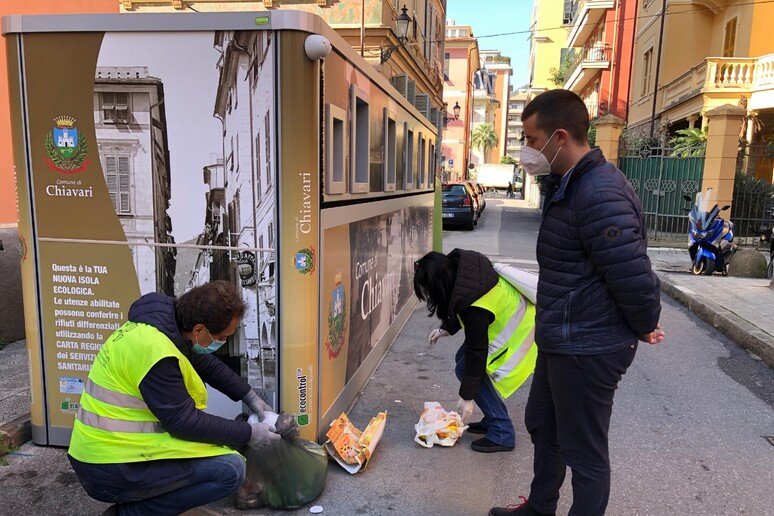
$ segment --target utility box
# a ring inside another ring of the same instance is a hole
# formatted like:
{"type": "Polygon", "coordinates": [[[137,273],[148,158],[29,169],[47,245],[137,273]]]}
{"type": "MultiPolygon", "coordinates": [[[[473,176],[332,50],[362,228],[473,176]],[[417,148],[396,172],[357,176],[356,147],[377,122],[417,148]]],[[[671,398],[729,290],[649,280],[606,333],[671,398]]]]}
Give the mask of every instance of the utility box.
{"type": "MultiPolygon", "coordinates": [[[[325,434],[328,424],[351,405],[413,310],[413,262],[432,248],[434,189],[437,166],[437,128],[316,15],[294,11],[265,13],[15,16],[2,19],[7,40],[14,153],[19,203],[24,307],[31,372],[33,442],[67,446],[86,377],[103,342],[126,321],[129,305],[141,295],[158,291],[174,297],[216,278],[234,283],[249,307],[237,332],[215,355],[246,379],[274,408],[296,416],[304,438],[317,439],[325,434]]],[[[241,405],[211,391],[208,410],[228,418],[242,409],[241,405]]]]}

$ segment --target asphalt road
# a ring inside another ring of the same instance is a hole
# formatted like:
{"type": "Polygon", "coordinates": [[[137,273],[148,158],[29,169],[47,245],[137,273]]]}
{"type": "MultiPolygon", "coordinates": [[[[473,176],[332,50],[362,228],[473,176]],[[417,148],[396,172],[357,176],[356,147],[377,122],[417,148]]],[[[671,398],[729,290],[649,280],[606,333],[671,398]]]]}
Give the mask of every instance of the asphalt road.
{"type": "MultiPolygon", "coordinates": [[[[663,299],[662,324],[668,335],[660,346],[643,346],[621,383],[616,396],[610,435],[613,476],[608,515],[774,515],[774,446],[761,436],[774,435],[774,373],[671,299],[663,299]]],[[[479,436],[467,434],[452,448],[423,449],[413,442],[415,426],[424,401],[437,401],[453,411],[459,385],[454,376],[453,355],[463,339],[460,335],[443,339],[431,349],[426,344],[426,336],[439,322],[426,316],[426,307],[419,305],[348,415],[361,430],[378,411],[389,411],[385,433],[366,470],[353,476],[331,463],[325,492],[315,503],[324,509],[323,515],[402,515],[484,516],[492,505],[504,505],[528,495],[532,466],[532,447],[522,421],[530,380],[506,402],[516,426],[517,447],[510,453],[481,454],[470,450],[470,442],[479,436]]],[[[65,458],[65,450],[25,445],[15,454],[6,457],[7,466],[0,466],[0,515],[32,514],[69,515],[100,514],[107,505],[90,499],[80,487],[65,458]]],[[[444,232],[446,251],[459,247],[476,249],[502,261],[535,268],[535,243],[540,215],[519,200],[491,197],[485,214],[474,231],[457,230],[444,232]]],[[[243,515],[226,499],[194,512],[200,515],[243,515]]],[[[566,478],[557,514],[567,514],[571,502],[570,475],[566,478]]],[[[255,511],[247,514],[281,515],[310,514],[308,506],[295,511],[255,511]]]]}
{"type": "MultiPolygon", "coordinates": [[[[608,515],[723,514],[774,514],[774,446],[763,436],[774,436],[774,375],[768,367],[669,298],[662,296],[662,325],[667,333],[665,341],[657,346],[641,345],[633,365],[623,379],[616,396],[610,435],[613,470],[612,493],[608,515]]],[[[506,257],[529,268],[535,259],[535,243],[540,221],[540,214],[520,201],[496,197],[488,200],[487,209],[474,232],[444,231],[444,248],[447,252],[456,247],[480,250],[494,259],[506,257]]],[[[520,486],[519,494],[528,495],[523,469],[516,468],[501,475],[519,480],[498,483],[507,494],[513,484],[520,486]]],[[[565,488],[560,505],[560,514],[568,511],[569,493],[565,488]]]]}

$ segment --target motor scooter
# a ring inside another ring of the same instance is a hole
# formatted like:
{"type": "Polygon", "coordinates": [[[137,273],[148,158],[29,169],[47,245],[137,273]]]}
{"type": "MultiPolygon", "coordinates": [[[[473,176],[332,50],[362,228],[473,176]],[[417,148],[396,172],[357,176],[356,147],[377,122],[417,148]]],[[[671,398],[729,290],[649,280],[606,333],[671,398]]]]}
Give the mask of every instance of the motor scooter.
{"type": "MultiPolygon", "coordinates": [[[[697,193],[694,205],[689,211],[689,252],[692,262],[691,272],[695,275],[710,275],[717,271],[726,276],[728,272],[728,265],[737,247],[734,238],[733,223],[718,216],[720,212],[727,210],[731,207],[726,205],[719,209],[714,197],[712,189],[708,188],[704,193],[697,193]]],[[[684,199],[690,202],[691,197],[685,194],[684,199]]]]}

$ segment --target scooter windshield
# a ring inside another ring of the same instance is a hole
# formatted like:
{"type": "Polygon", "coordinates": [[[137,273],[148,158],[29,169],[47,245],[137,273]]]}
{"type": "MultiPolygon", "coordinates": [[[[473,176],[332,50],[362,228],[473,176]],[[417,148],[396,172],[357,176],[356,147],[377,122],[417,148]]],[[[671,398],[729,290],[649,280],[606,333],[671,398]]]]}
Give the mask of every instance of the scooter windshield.
{"type": "Polygon", "coordinates": [[[705,192],[697,192],[695,203],[689,214],[689,219],[698,230],[703,231],[708,229],[718,215],[719,211],[716,199],[712,188],[707,188],[705,192]]]}

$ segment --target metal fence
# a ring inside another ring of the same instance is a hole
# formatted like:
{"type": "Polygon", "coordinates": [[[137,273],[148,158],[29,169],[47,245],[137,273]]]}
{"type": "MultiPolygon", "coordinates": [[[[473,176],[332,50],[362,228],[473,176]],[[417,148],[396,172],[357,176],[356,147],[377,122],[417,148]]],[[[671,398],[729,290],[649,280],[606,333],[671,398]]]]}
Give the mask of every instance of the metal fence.
{"type": "Polygon", "coordinates": [[[641,144],[635,147],[622,145],[619,167],[626,176],[642,203],[650,240],[687,240],[688,226],[687,208],[692,204],[684,199],[683,195],[689,195],[692,199],[701,188],[705,156],[692,154],[702,153],[701,149],[681,149],[679,157],[673,148],[659,145],[641,144]]]}
{"type": "Polygon", "coordinates": [[[766,210],[771,208],[773,202],[774,188],[772,184],[772,176],[774,172],[774,144],[762,145],[744,145],[739,148],[737,159],[731,215],[731,219],[734,223],[735,237],[739,244],[756,244],[761,240],[756,232],[771,223],[771,217],[766,210]]]}

